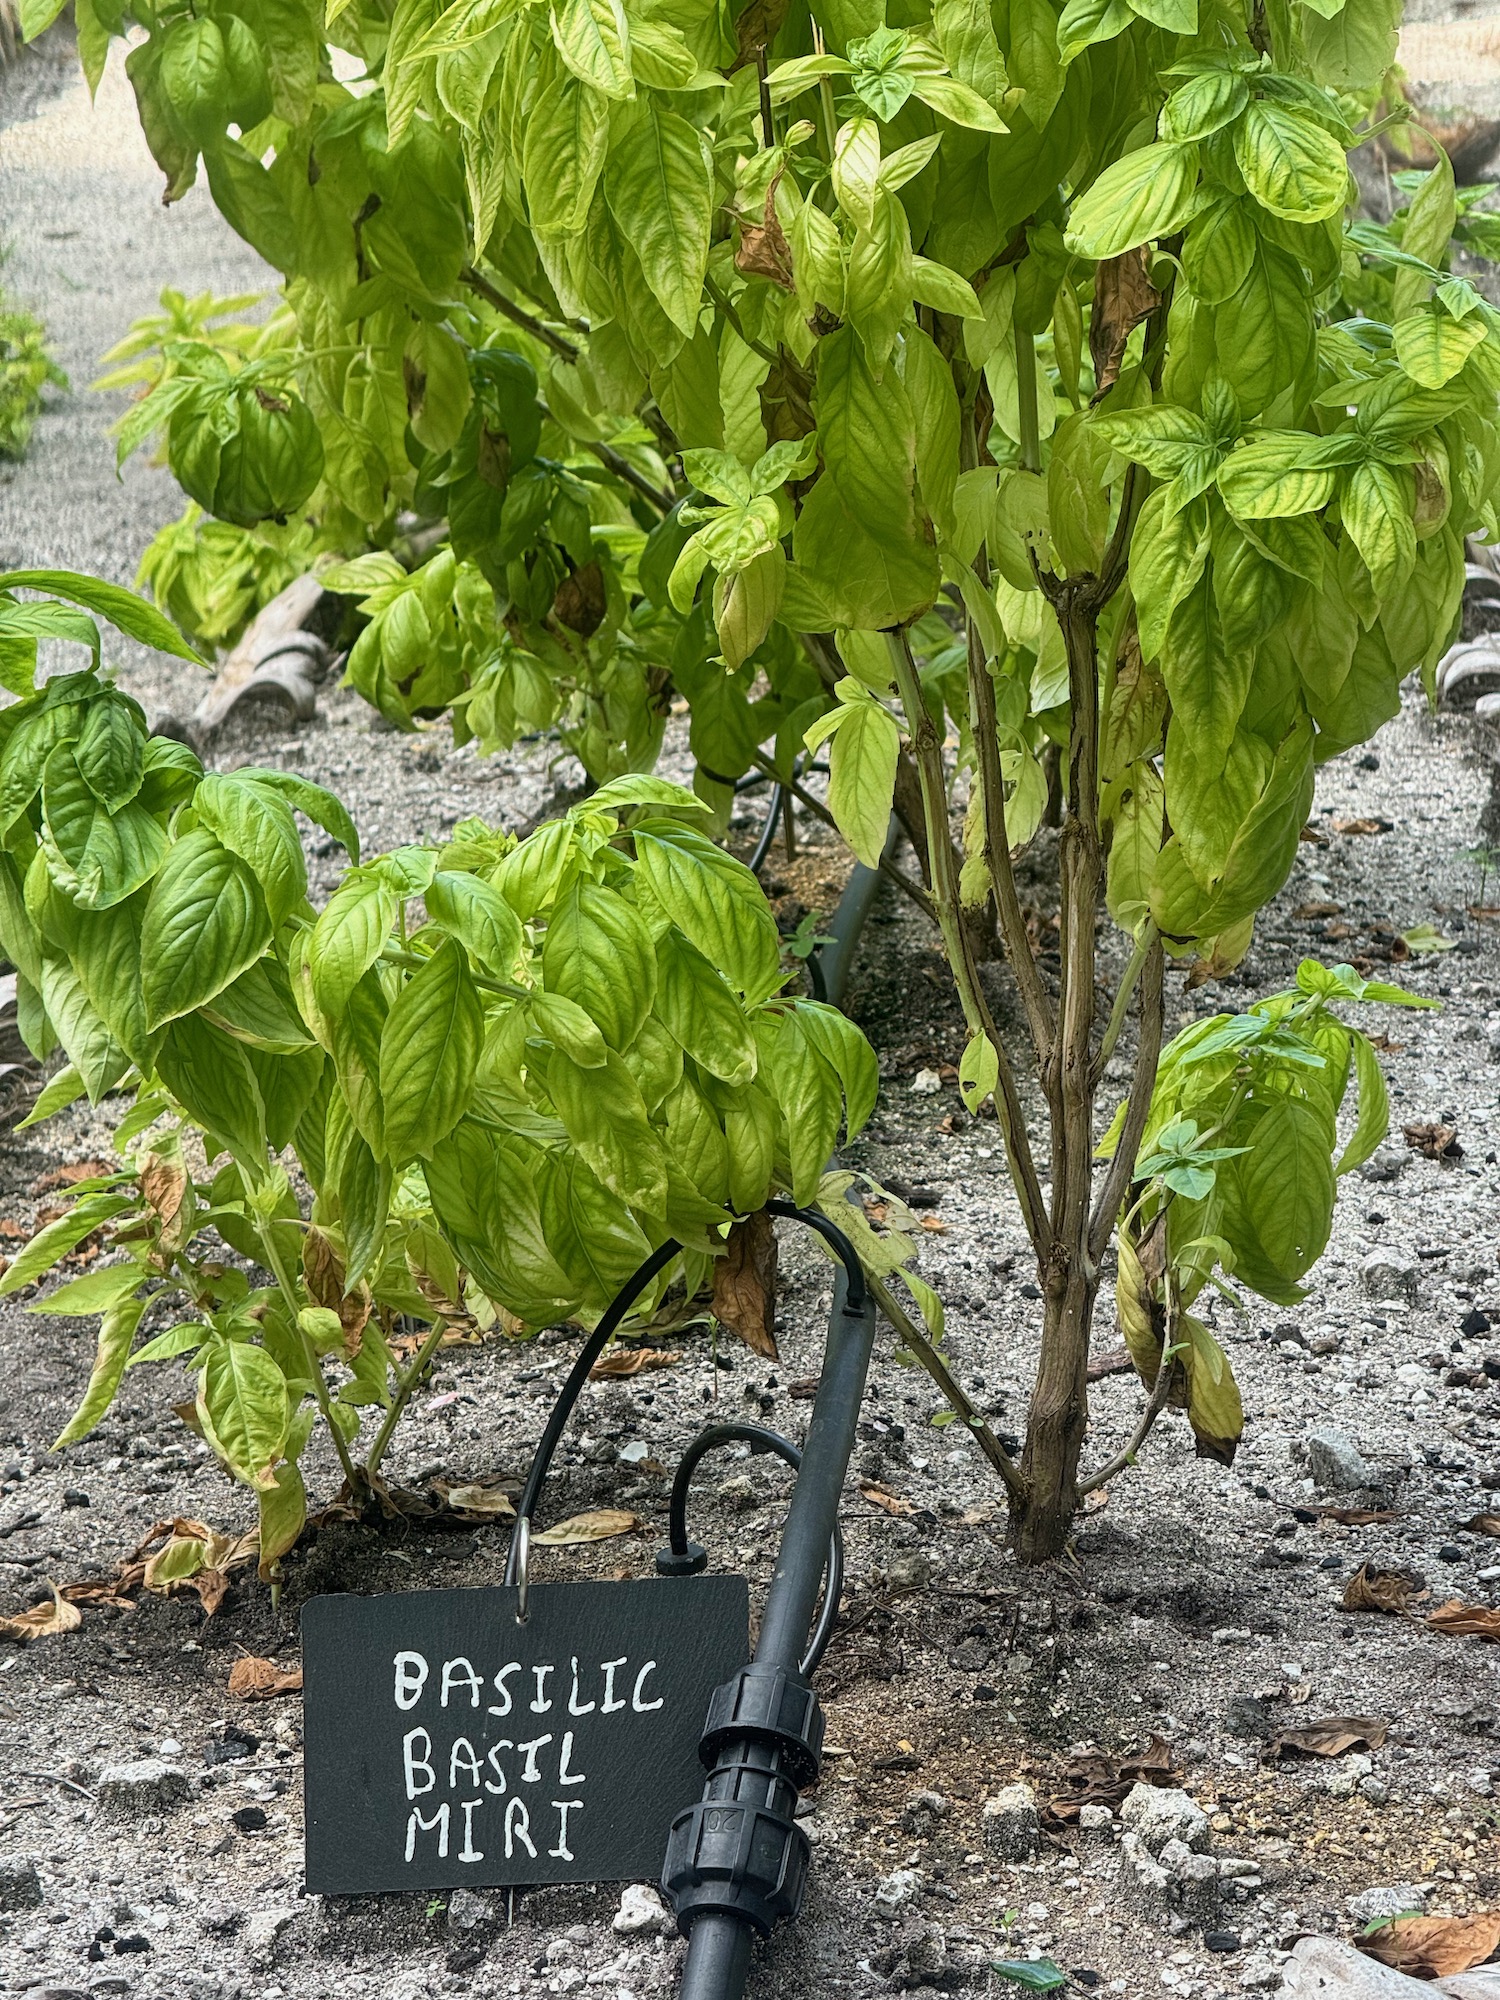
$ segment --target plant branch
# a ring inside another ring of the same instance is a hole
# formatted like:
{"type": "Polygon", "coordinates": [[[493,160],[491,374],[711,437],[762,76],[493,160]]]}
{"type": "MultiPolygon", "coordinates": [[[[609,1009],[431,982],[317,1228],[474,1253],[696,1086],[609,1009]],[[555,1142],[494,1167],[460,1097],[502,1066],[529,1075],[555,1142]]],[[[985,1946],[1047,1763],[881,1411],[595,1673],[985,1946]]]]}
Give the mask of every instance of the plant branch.
{"type": "Polygon", "coordinates": [[[497,311],[547,346],[566,361],[577,361],[580,350],[571,342],[511,300],[471,264],[464,267],[460,275],[463,282],[497,311]]]}
{"type": "Polygon", "coordinates": [[[985,857],[996,901],[1003,944],[1020,993],[1038,1063],[1044,1075],[1050,1057],[1054,1024],[1049,1000],[1042,983],[1019,900],[1010,852],[1004,782],[1000,761],[995,688],[974,622],[968,620],[968,683],[983,816],[985,857]]]}
{"type": "Polygon", "coordinates": [[[1019,1466],[1006,1450],[981,1413],[953,1377],[946,1362],[916,1318],[906,1312],[884,1280],[867,1273],[866,1278],[870,1290],[905,1345],[923,1367],[975,1439],[983,1454],[1011,1493],[1020,1498],[1026,1487],[1019,1466]]]}
{"type": "Polygon", "coordinates": [[[237,1162],[248,1205],[254,1216],[264,1258],[275,1279],[290,1319],[292,1331],[301,1348],[321,1414],[331,1435],[342,1470],[353,1494],[361,1490],[361,1476],[350,1455],[343,1435],[333,1417],[331,1400],[320,1362],[309,1336],[301,1325],[297,1292],[274,1236],[275,1220],[263,1220],[256,1209],[251,1185],[244,1163],[237,1162]]]}
{"type": "MultiPolygon", "coordinates": [[[[492,991],[515,999],[530,1000],[535,996],[529,989],[513,983],[500,980],[476,972],[471,974],[474,984],[484,990],[492,991]]],[[[428,959],[419,954],[389,944],[381,950],[381,960],[415,970],[421,969],[429,963],[428,959]]]]}
{"type": "Polygon", "coordinates": [[[448,1322],[439,1315],[429,1330],[406,1373],[398,1379],[398,1388],[368,1455],[365,1469],[371,1476],[375,1474],[393,1433],[415,1390],[421,1381],[447,1329],[448,1322]]]}
{"type": "Polygon", "coordinates": [[[948,795],[939,739],[921,689],[920,678],[905,628],[886,633],[921,787],[933,888],[933,901],[951,971],[970,1033],[982,1033],[991,1045],[997,1063],[996,1107],[1009,1165],[1028,1233],[1040,1260],[1051,1248],[1052,1232],[1035,1167],[1024,1115],[1008,1053],[987,1004],[964,922],[948,821],[948,795]]]}
{"type": "Polygon", "coordinates": [[[1147,923],[1134,941],[1132,953],[1121,981],[1094,1066],[1096,1082],[1102,1078],[1116,1047],[1127,1016],[1129,1004],[1152,944],[1157,936],[1154,925],[1147,923]]]}
{"type": "Polygon", "coordinates": [[[1013,324],[1013,332],[1018,404],[1018,453],[1021,469],[1033,473],[1039,472],[1041,467],[1035,343],[1033,333],[1017,324],[1013,324]]]}
{"type": "Polygon", "coordinates": [[[1165,1406],[1169,1395],[1175,1358],[1174,1344],[1170,1338],[1163,1338],[1161,1356],[1151,1393],[1128,1442],[1117,1454],[1093,1473],[1079,1479],[1076,1490],[1080,1498],[1102,1487],[1133,1463],[1165,1406]]]}
{"type": "Polygon", "coordinates": [[[1096,1260],[1102,1256],[1134,1172],[1138,1152],[1149,1114],[1163,1037],[1164,1011],[1163,999],[1164,953],[1159,937],[1153,940],[1142,967],[1139,1004],[1139,1038],[1124,1127],[1093,1211],[1089,1227],[1089,1251],[1096,1260]]]}
{"type": "MultiPolygon", "coordinates": [[[[676,496],[666,489],[657,487],[641,473],[613,446],[601,440],[577,439],[579,446],[595,456],[605,467],[632,487],[660,514],[667,514],[676,503],[676,496]]],[[[552,419],[552,413],[539,398],[538,406],[544,418],[552,419]]]]}
{"type": "MultiPolygon", "coordinates": [[[[790,779],[781,776],[770,759],[758,754],[754,760],[756,767],[787,790],[819,820],[837,832],[837,823],[826,805],[794,778],[790,779]]],[[[907,895],[934,925],[940,927],[938,915],[931,898],[924,889],[893,861],[882,854],[878,869],[907,895]]]]}
{"type": "Polygon", "coordinates": [[[775,351],[751,335],[745,330],[737,308],[712,276],[705,278],[704,288],[707,295],[723,314],[737,336],[745,346],[772,365],[776,364],[778,357],[775,351]]]}

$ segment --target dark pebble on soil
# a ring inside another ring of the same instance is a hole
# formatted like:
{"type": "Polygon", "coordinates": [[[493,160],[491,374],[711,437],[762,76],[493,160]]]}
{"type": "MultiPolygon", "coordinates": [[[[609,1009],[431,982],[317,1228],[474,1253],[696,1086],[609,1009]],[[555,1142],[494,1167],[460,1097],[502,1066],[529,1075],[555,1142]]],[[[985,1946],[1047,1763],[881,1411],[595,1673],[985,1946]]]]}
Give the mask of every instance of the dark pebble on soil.
{"type": "Polygon", "coordinates": [[[91,1505],[90,1496],[86,1493],[77,1489],[66,1489],[63,1495],[63,1508],[87,1508],[91,1505]]]}
{"type": "Polygon", "coordinates": [[[152,1948],[148,1939],[139,1933],[123,1937],[118,1937],[114,1940],[113,1949],[117,1955],[127,1955],[149,1953],[152,1948]]]}
{"type": "Polygon", "coordinates": [[[1482,1334],[1490,1330],[1490,1320],[1488,1315],[1478,1308],[1473,1308],[1464,1314],[1460,1322],[1460,1330],[1463,1334],[1473,1336],[1482,1334]]]}
{"type": "Polygon", "coordinates": [[[232,1822],[239,1831],[248,1833],[264,1829],[267,1824],[267,1815],[260,1806],[248,1806],[236,1810],[231,1816],[232,1822]]]}
{"type": "Polygon", "coordinates": [[[1241,1946],[1238,1934],[1228,1931],[1209,1931],[1204,1938],[1205,1948],[1210,1952],[1224,1954],[1237,1952],[1241,1946]]]}
{"type": "Polygon", "coordinates": [[[1465,1558],[1465,1552],[1455,1544],[1445,1544],[1438,1549],[1438,1560],[1450,1563],[1462,1562],[1465,1558]]]}

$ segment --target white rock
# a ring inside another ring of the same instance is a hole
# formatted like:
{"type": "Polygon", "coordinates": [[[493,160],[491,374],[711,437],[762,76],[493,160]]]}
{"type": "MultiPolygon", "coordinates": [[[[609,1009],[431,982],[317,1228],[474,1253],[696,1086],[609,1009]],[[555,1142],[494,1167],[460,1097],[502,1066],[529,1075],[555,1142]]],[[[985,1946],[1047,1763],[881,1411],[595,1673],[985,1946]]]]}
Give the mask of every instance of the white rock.
{"type": "Polygon", "coordinates": [[[492,1914],[489,1906],[482,1896],[463,1886],[450,1893],[447,1909],[447,1923],[451,1929],[470,1931],[488,1923],[492,1914]]]}
{"type": "Polygon", "coordinates": [[[1114,1825],[1114,1816],[1109,1807],[1098,1803],[1088,1803],[1080,1807],[1079,1814],[1079,1826],[1082,1831],[1107,1831],[1114,1825]]]}
{"type": "Polygon", "coordinates": [[[938,1072],[929,1068],[919,1070],[911,1086],[914,1093],[922,1095],[935,1095],[941,1090],[941,1079],[938,1072]]]}
{"type": "Polygon", "coordinates": [[[671,1915],[657,1891],[646,1884],[628,1884],[623,1891],[619,1908],[612,1919],[612,1929],[617,1935],[627,1936],[668,1933],[674,1924],[671,1915]]]}
{"type": "Polygon", "coordinates": [[[923,1879],[919,1870],[906,1868],[894,1872],[878,1882],[874,1894],[874,1899],[882,1914],[890,1915],[914,1903],[920,1892],[923,1879]]]}
{"type": "Polygon", "coordinates": [[[1347,1943],[1327,1938],[1306,1937],[1299,1940],[1283,1970],[1280,1993],[1284,2000],[1356,2000],[1432,2000],[1433,1986],[1381,1965],[1347,1943]]]}
{"type": "Polygon", "coordinates": [[[1256,1952],[1247,1962],[1239,1980],[1240,1988],[1249,1991],[1265,1990],[1279,1986],[1281,1979],[1280,1961],[1267,1952],[1256,1952]]]}
{"type": "Polygon", "coordinates": [[[1417,1289],[1417,1267],[1414,1262],[1391,1250],[1381,1249],[1372,1252],[1363,1259],[1360,1268],[1361,1289],[1367,1297],[1378,1300],[1403,1300],[1415,1304],[1417,1289]]]}
{"type": "Polygon", "coordinates": [[[1022,1781],[1005,1786],[985,1802],[983,1810],[983,1840],[985,1847],[1005,1860],[1022,1861],[1030,1859],[1037,1852],[1040,1836],[1037,1796],[1031,1785],[1022,1781]]]}
{"type": "Polygon", "coordinates": [[[1326,1427],[1309,1432],[1305,1442],[1308,1468],[1315,1485],[1323,1491],[1338,1493],[1358,1490],[1369,1485],[1376,1475],[1346,1432],[1326,1427]]]}
{"type": "Polygon", "coordinates": [[[1124,1801],[1119,1814],[1125,1826],[1133,1832],[1147,1851],[1156,1856],[1169,1840],[1179,1840],[1191,1850],[1204,1851],[1209,1843],[1209,1820],[1203,1809],[1184,1791],[1136,1783],[1124,1801]]]}
{"type": "Polygon", "coordinates": [[[1431,1886],[1407,1882],[1372,1886],[1350,1898],[1345,1906],[1350,1917],[1363,1924],[1404,1914],[1423,1911],[1431,1886]]]}

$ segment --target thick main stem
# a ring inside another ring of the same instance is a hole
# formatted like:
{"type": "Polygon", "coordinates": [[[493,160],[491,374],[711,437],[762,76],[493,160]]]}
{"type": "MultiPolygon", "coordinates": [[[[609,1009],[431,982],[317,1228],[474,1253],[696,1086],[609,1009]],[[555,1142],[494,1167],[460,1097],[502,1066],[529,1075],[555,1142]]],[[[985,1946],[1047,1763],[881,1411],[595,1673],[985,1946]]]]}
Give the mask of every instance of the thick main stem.
{"type": "Polygon", "coordinates": [[[1062,1551],[1077,1504],[1077,1473],[1087,1422],[1087,1363],[1099,1271],[1090,1240],[1093,1138],[1096,1073],[1091,1045],[1096,1003],[1095,929],[1104,867],[1098,820],[1098,733],[1097,610],[1078,583],[1055,586],[1049,595],[1061,627],[1069,666],[1070,730],[1065,817],[1059,840],[1062,958],[1058,1021],[1045,1083],[1053,1117],[1053,1186],[1049,1253],[1043,1263],[1044,1328],[1022,1464],[1028,1493],[1015,1521],[1016,1546],[1024,1561],[1041,1561],[1062,1551]]]}

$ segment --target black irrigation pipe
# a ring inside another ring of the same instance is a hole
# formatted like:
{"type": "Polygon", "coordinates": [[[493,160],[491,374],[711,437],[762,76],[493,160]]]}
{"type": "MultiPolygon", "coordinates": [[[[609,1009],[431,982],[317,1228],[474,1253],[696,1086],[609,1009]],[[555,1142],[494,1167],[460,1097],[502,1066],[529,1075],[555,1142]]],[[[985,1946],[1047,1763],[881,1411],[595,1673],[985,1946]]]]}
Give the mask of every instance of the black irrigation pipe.
{"type": "MultiPolygon", "coordinates": [[[[842,1570],[838,1515],[873,1343],[876,1310],[853,1244],[827,1217],[786,1201],[772,1201],[768,1210],[817,1231],[834,1250],[837,1266],[823,1366],[803,1448],[758,1425],[712,1425],[687,1449],[673,1484],[668,1547],[656,1559],[662,1573],[691,1573],[706,1566],[706,1556],[686,1540],[686,1504],[693,1471],[706,1453],[737,1438],[781,1456],[797,1473],[752,1661],[712,1695],[699,1754],[708,1772],[703,1798],[676,1818],[668,1839],[661,1883],[688,1943],[679,2000],[742,2000],[753,1942],[800,1910],[811,1859],[810,1843],[796,1819],[797,1798],[818,1776],[825,1722],[808,1678],[818,1664],[836,1621],[842,1570]]],[[[651,1255],[619,1292],[580,1352],[552,1408],[519,1502],[504,1581],[519,1590],[518,1616],[525,1617],[530,1522],[550,1460],[594,1363],[634,1301],[680,1247],[670,1240],[651,1255]]]]}
{"type": "MultiPolygon", "coordinates": [[[[831,943],[816,948],[806,959],[808,975],[814,999],[841,1008],[862,934],[882,879],[882,871],[856,862],[827,928],[831,943]]],[[[892,815],[882,856],[888,862],[893,856],[901,833],[898,820],[892,815]]]]}

